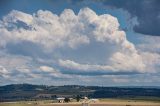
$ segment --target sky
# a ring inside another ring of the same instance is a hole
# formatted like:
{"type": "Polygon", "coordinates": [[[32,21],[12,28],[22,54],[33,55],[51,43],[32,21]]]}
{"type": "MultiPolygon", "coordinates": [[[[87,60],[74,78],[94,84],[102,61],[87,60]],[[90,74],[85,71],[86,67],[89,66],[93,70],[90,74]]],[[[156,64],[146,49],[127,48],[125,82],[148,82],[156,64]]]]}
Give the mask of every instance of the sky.
{"type": "Polygon", "coordinates": [[[0,3],[0,85],[29,83],[32,84],[55,85],[70,85],[115,86],[160,86],[160,7],[160,0],[1,0],[0,3]]]}

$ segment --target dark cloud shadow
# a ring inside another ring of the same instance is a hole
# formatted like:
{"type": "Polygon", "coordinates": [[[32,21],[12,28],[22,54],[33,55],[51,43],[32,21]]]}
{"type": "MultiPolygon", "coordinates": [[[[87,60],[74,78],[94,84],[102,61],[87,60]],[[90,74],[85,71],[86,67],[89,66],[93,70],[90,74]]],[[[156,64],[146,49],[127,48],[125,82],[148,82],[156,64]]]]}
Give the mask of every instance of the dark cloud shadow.
{"type": "Polygon", "coordinates": [[[42,51],[44,51],[42,47],[31,42],[27,41],[21,41],[23,42],[15,43],[11,43],[7,44],[6,48],[7,52],[7,53],[16,55],[29,56],[35,58],[39,57],[44,58],[48,58],[48,55],[47,54],[42,51]]]}
{"type": "MultiPolygon", "coordinates": [[[[86,0],[85,3],[88,2],[87,4],[90,4],[94,2],[95,5],[99,3],[102,3],[103,6],[107,8],[114,9],[122,9],[128,11],[131,17],[129,18],[132,18],[137,17],[138,23],[138,25],[135,25],[133,26],[133,30],[138,33],[149,35],[156,36],[160,36],[160,4],[160,0],[96,0],[90,1],[92,0],[86,0]]],[[[84,0],[70,0],[71,5],[75,5],[84,4],[84,0]]]]}
{"type": "MultiPolygon", "coordinates": [[[[133,17],[137,17],[138,22],[139,24],[134,26],[133,29],[135,32],[145,34],[147,35],[160,36],[160,0],[104,0],[102,1],[104,5],[104,6],[108,7],[119,8],[123,9],[129,12],[132,18],[133,17]]],[[[100,2],[99,0],[95,0],[96,2],[100,2]]]]}

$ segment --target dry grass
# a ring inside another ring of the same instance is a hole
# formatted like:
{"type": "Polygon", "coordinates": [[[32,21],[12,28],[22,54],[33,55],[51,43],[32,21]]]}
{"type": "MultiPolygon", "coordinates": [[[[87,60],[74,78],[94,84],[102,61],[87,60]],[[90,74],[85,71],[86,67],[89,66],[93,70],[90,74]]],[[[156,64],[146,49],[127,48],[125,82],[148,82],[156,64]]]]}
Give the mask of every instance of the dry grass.
{"type": "MultiPolygon", "coordinates": [[[[94,103],[90,103],[90,105],[88,106],[160,106],[160,102],[146,101],[141,101],[125,100],[109,99],[103,99],[101,100],[99,101],[101,102],[94,103]]],[[[28,102],[24,102],[8,103],[0,103],[0,106],[82,106],[82,103],[78,102],[80,103],[75,102],[67,103],[52,103],[48,101],[38,101],[37,103],[37,100],[35,104],[35,102],[26,101],[28,102]]]]}

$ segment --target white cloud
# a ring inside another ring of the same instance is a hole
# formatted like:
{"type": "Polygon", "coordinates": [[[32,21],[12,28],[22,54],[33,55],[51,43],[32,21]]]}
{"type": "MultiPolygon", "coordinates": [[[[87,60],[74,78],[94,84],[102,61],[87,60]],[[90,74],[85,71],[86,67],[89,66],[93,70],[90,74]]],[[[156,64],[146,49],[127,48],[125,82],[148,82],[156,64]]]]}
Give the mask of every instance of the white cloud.
{"type": "MultiPolygon", "coordinates": [[[[73,78],[69,75],[63,74],[58,70],[52,67],[48,66],[40,66],[38,70],[42,71],[43,73],[44,71],[43,75],[45,73],[45,75],[46,73],[48,77],[49,75],[52,79],[52,77],[57,78],[73,78]]],[[[43,76],[42,74],[42,78],[43,76]]],[[[45,77],[45,76],[44,76],[44,77],[45,77]]]]}
{"type": "Polygon", "coordinates": [[[51,67],[47,66],[40,66],[39,69],[45,72],[53,73],[58,71],[56,71],[56,70],[51,67]]]}
{"type": "Polygon", "coordinates": [[[6,68],[7,70],[11,70],[22,69],[29,68],[25,66],[27,65],[31,67],[33,66],[34,67],[32,64],[32,59],[30,57],[22,56],[11,55],[2,53],[0,53],[0,64],[6,68]]]}
{"type": "MultiPolygon", "coordinates": [[[[67,64],[71,63],[70,66],[75,69],[79,69],[86,70],[100,70],[123,71],[136,71],[140,72],[144,71],[145,64],[143,62],[140,56],[132,43],[127,40],[125,32],[119,29],[119,23],[116,17],[114,17],[108,14],[98,15],[92,10],[88,8],[82,8],[79,12],[77,16],[73,11],[69,9],[65,9],[59,16],[49,11],[40,10],[32,15],[24,13],[19,11],[13,10],[8,15],[4,17],[1,23],[0,33],[2,33],[1,37],[4,38],[3,41],[2,46],[8,43],[15,43],[19,42],[28,41],[42,46],[48,49],[44,51],[49,51],[55,48],[62,48],[64,47],[77,48],[77,46],[84,44],[88,44],[93,41],[104,43],[107,42],[116,46],[114,47],[121,48],[116,51],[112,53],[112,57],[110,57],[104,65],[98,65],[80,64],[69,60],[65,61],[67,64]],[[20,27],[18,27],[20,21],[24,23],[28,28],[23,28],[23,25],[20,27]]],[[[63,66],[65,66],[64,64],[63,62],[63,66]]]]}
{"type": "Polygon", "coordinates": [[[6,25],[9,25],[9,23],[16,23],[17,21],[21,21],[26,23],[27,25],[31,24],[33,19],[32,15],[22,12],[14,10],[13,11],[8,14],[8,15],[3,18],[4,24],[4,25],[8,26],[6,25]]]}
{"type": "Polygon", "coordinates": [[[69,9],[64,10],[60,15],[61,16],[58,16],[49,11],[46,11],[40,10],[32,15],[18,11],[14,10],[10,12],[11,13],[6,16],[5,16],[1,22],[0,34],[1,33],[2,33],[1,37],[4,38],[2,43],[1,46],[4,46],[5,44],[13,42],[28,41],[38,44],[51,49],[59,47],[68,46],[72,48],[76,48],[79,45],[83,44],[87,44],[91,41],[89,40],[95,38],[96,41],[102,42],[106,42],[116,43],[127,49],[134,49],[133,45],[129,42],[126,39],[126,37],[125,32],[119,29],[119,24],[117,18],[114,17],[108,14],[98,15],[95,12],[88,8],[84,8],[83,10],[82,8],[78,14],[79,15],[75,15],[73,11],[69,9]],[[24,26],[18,27],[22,24],[19,22],[23,22],[24,26]],[[26,27],[28,28],[23,28],[26,27]]]}
{"type": "Polygon", "coordinates": [[[111,66],[103,65],[96,65],[84,64],[80,64],[70,60],[59,60],[59,65],[66,68],[79,70],[88,72],[93,71],[101,70],[103,71],[106,70],[104,71],[110,70],[114,70],[111,66]]]}
{"type": "Polygon", "coordinates": [[[7,69],[2,66],[0,66],[0,76],[2,76],[4,78],[8,78],[9,77],[9,73],[10,73],[7,69]]]}
{"type": "Polygon", "coordinates": [[[58,78],[66,76],[62,74],[57,70],[52,67],[46,66],[41,66],[39,67],[40,71],[42,71],[49,74],[50,75],[58,78]]]}
{"type": "Polygon", "coordinates": [[[2,66],[0,66],[0,73],[3,74],[8,74],[9,72],[2,66]]]}
{"type": "Polygon", "coordinates": [[[43,46],[46,48],[53,49],[59,47],[68,46],[72,48],[74,48],[80,44],[88,44],[89,42],[89,38],[82,33],[81,32],[83,29],[84,23],[79,22],[78,17],[74,14],[72,10],[66,9],[60,16],[60,17],[55,14],[54,14],[49,11],[44,11],[40,10],[36,13],[32,15],[28,14],[18,11],[14,10],[10,12],[11,13],[6,16],[5,16],[1,22],[1,27],[0,29],[1,37],[5,39],[3,39],[3,43],[1,43],[1,46],[5,46],[5,44],[13,42],[14,43],[22,41],[29,41],[43,46]],[[19,27],[18,27],[21,23],[19,22],[23,22],[23,24],[27,24],[24,26],[29,28],[19,27]]]}
{"type": "Polygon", "coordinates": [[[147,68],[146,69],[146,71],[150,72],[149,71],[155,72],[155,73],[159,71],[160,65],[160,44],[159,40],[160,42],[160,38],[159,36],[155,36],[139,35],[139,39],[138,40],[142,43],[136,44],[136,49],[137,47],[138,51],[140,51],[140,54],[143,60],[144,64],[146,64],[147,68]]]}
{"type": "MultiPolygon", "coordinates": [[[[89,74],[83,74],[87,76],[92,72],[98,75],[107,74],[118,74],[122,72],[141,73],[145,74],[145,72],[157,72],[159,65],[160,61],[160,57],[158,53],[154,53],[151,51],[147,52],[149,47],[154,47],[154,51],[158,51],[155,49],[159,49],[159,45],[154,44],[159,41],[159,37],[157,40],[153,39],[152,42],[147,39],[145,44],[135,46],[134,44],[127,40],[125,32],[119,28],[120,26],[117,18],[108,14],[97,15],[93,10],[87,8],[83,8],[76,14],[70,9],[66,9],[59,15],[53,13],[49,11],[40,10],[33,14],[28,14],[20,11],[14,10],[4,17],[0,22],[0,50],[2,50],[0,54],[0,73],[4,76],[8,77],[10,76],[17,81],[22,79],[26,76],[30,81],[33,79],[39,79],[44,78],[44,80],[59,79],[73,79],[75,78],[77,82],[83,78],[94,83],[89,78],[93,79],[90,77],[84,78],[84,76],[79,76],[79,79],[76,79],[78,75],[68,75],[74,73],[69,71],[73,71],[84,72],[89,73],[89,74]],[[34,46],[34,44],[39,46],[34,47],[30,46],[25,47],[29,43],[34,46]],[[35,56],[31,57],[32,51],[35,56]],[[39,47],[43,49],[35,50],[39,47]],[[14,76],[11,74],[18,73],[14,76]],[[23,42],[28,42],[24,44],[23,42]],[[10,47],[10,45],[14,45],[10,47]]],[[[116,78],[112,81],[119,82],[127,82],[126,79],[120,78],[116,78]]],[[[98,81],[102,80],[100,77],[98,81]]]]}
{"type": "Polygon", "coordinates": [[[127,55],[119,52],[118,52],[114,54],[113,55],[108,61],[108,64],[100,65],[96,64],[92,65],[94,64],[81,64],[71,60],[61,60],[60,58],[59,63],[59,64],[62,68],[63,67],[74,70],[80,70],[86,72],[91,72],[91,73],[95,71],[98,72],[98,71],[101,72],[109,73],[114,72],[138,72],[143,73],[147,70],[145,70],[145,65],[142,60],[141,56],[136,54],[127,55]]]}
{"type": "Polygon", "coordinates": [[[157,53],[155,52],[160,52],[160,44],[159,40],[160,42],[160,37],[158,36],[150,36],[144,35],[146,36],[142,35],[139,35],[139,39],[137,39],[141,41],[141,43],[136,45],[137,49],[138,49],[145,52],[145,51],[148,52],[152,52],[157,53]]]}
{"type": "Polygon", "coordinates": [[[139,55],[135,53],[129,54],[125,54],[118,52],[114,54],[113,55],[110,59],[112,64],[112,68],[113,66],[116,70],[123,71],[134,72],[132,71],[142,72],[142,73],[146,71],[145,68],[146,68],[144,62],[142,61],[142,57],[139,55]]]}
{"type": "Polygon", "coordinates": [[[146,63],[147,69],[146,67],[146,71],[150,72],[154,72],[155,73],[159,72],[160,64],[160,54],[156,53],[148,52],[142,52],[141,55],[144,62],[145,65],[146,63]]]}

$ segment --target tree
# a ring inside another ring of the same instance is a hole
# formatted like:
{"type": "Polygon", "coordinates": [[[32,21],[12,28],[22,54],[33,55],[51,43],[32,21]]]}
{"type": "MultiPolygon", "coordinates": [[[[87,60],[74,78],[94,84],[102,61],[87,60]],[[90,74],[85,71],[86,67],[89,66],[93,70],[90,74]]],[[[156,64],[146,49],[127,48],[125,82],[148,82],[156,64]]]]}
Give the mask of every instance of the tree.
{"type": "Polygon", "coordinates": [[[53,99],[57,98],[57,95],[52,95],[51,98],[53,99]]]}
{"type": "Polygon", "coordinates": [[[64,102],[68,102],[66,103],[70,102],[70,99],[66,97],[64,100],[64,102]]]}
{"type": "Polygon", "coordinates": [[[80,100],[80,96],[78,94],[76,97],[77,102],[81,101],[80,100]]]}

